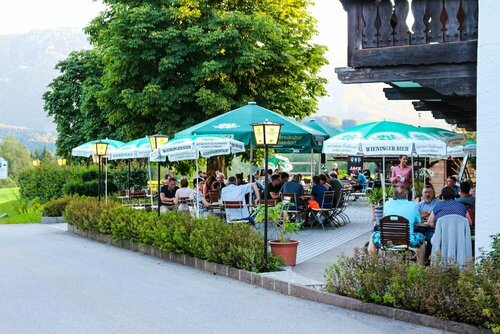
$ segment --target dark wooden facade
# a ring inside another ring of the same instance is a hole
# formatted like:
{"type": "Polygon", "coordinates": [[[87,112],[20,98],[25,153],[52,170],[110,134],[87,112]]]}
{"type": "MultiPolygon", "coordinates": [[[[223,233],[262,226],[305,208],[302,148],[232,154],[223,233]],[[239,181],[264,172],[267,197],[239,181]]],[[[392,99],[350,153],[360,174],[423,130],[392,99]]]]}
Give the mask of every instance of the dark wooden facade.
{"type": "Polygon", "coordinates": [[[417,111],[431,110],[435,118],[441,118],[460,127],[472,130],[476,129],[476,83],[478,20],[478,0],[340,0],[348,14],[348,67],[336,68],[336,72],[342,83],[366,83],[383,82],[392,86],[383,90],[389,100],[412,100],[417,111]],[[410,27],[407,22],[413,22],[410,27]]]}

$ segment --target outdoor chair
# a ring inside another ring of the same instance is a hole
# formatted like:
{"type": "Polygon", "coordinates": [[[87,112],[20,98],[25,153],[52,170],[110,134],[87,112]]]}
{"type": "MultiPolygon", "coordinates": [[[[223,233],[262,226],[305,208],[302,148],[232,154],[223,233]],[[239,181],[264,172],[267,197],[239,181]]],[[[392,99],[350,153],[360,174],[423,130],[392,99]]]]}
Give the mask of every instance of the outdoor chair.
{"type": "Polygon", "coordinates": [[[180,197],[178,203],[178,208],[177,206],[178,211],[189,212],[194,213],[195,211],[193,201],[191,198],[187,197],[180,197]]]}
{"type": "Polygon", "coordinates": [[[219,203],[221,194],[219,190],[212,190],[208,192],[208,196],[207,196],[208,201],[210,204],[219,203]]]}
{"type": "Polygon", "coordinates": [[[222,202],[223,212],[223,216],[227,224],[228,223],[249,223],[249,220],[245,219],[232,219],[231,216],[231,212],[233,212],[233,216],[239,209],[239,214],[238,216],[244,217],[248,215],[248,213],[245,209],[245,205],[244,205],[243,201],[224,201],[222,202]]]}
{"type": "Polygon", "coordinates": [[[283,202],[286,203],[286,211],[288,214],[290,220],[295,221],[299,220],[299,214],[304,211],[301,207],[296,193],[282,193],[281,197],[283,202]]]}
{"type": "Polygon", "coordinates": [[[323,199],[321,204],[319,208],[311,208],[310,215],[312,215],[313,220],[312,225],[317,222],[324,230],[324,221],[328,222],[334,227],[336,226],[334,222],[334,214],[335,210],[334,201],[334,191],[325,191],[323,194],[323,199]]]}
{"type": "Polygon", "coordinates": [[[404,217],[397,215],[388,215],[380,218],[380,225],[381,245],[380,249],[384,252],[384,260],[386,257],[388,252],[403,252],[406,260],[413,257],[417,250],[410,248],[410,232],[409,221],[404,217]],[[411,257],[406,257],[407,253],[411,253],[411,257]]]}
{"type": "MultiPolygon", "coordinates": [[[[276,199],[268,199],[267,204],[268,202],[268,207],[273,207],[277,205],[278,200],[276,199]]],[[[263,205],[265,204],[265,200],[261,199],[259,202],[259,204],[263,205]]]]}
{"type": "Polygon", "coordinates": [[[468,258],[472,257],[472,247],[470,226],[467,219],[460,215],[451,214],[441,217],[437,220],[436,225],[435,232],[431,240],[432,248],[432,259],[436,261],[438,252],[440,255],[442,260],[446,262],[450,260],[455,260],[459,265],[464,265],[468,258]]]}

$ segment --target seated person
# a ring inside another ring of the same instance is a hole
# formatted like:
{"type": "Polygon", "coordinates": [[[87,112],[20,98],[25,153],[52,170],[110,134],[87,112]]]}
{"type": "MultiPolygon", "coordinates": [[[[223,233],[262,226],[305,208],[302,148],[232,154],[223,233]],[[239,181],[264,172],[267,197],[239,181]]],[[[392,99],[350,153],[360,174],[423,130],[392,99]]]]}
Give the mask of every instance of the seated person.
{"type": "Polygon", "coordinates": [[[463,204],[467,207],[471,207],[474,208],[475,206],[475,198],[471,195],[470,194],[471,186],[469,182],[462,182],[460,185],[460,191],[459,193],[460,197],[454,200],[456,201],[463,204]]]}
{"type": "Polygon", "coordinates": [[[235,176],[229,177],[227,186],[222,189],[221,194],[221,202],[228,201],[242,201],[243,208],[239,209],[226,209],[226,216],[228,221],[241,220],[245,220],[249,221],[253,226],[255,223],[249,212],[245,196],[254,192],[256,198],[255,200],[255,204],[258,204],[260,200],[260,196],[259,189],[255,183],[248,183],[237,185],[237,180],[235,176]]]}
{"type": "MultiPolygon", "coordinates": [[[[395,186],[393,190],[393,199],[385,203],[383,213],[384,216],[391,215],[398,215],[404,217],[409,221],[410,235],[410,248],[417,248],[417,262],[420,264],[424,264],[426,244],[424,234],[414,232],[414,224],[420,222],[421,220],[417,205],[413,202],[408,200],[408,190],[402,186],[395,186]]],[[[372,233],[371,239],[369,243],[368,250],[372,254],[377,252],[377,250],[381,245],[381,239],[380,230],[372,233]]]]}
{"type": "Polygon", "coordinates": [[[226,186],[224,178],[225,178],[225,176],[224,174],[220,172],[216,172],[216,180],[219,184],[220,185],[220,189],[224,188],[226,186]]]}
{"type": "Polygon", "coordinates": [[[435,191],[433,187],[431,186],[424,186],[422,193],[421,201],[418,204],[418,208],[422,219],[427,219],[430,215],[435,206],[438,201],[435,197],[435,191]]]}
{"type": "Polygon", "coordinates": [[[343,187],[341,183],[338,179],[337,173],[333,172],[330,172],[329,175],[329,181],[328,181],[331,187],[331,190],[335,191],[334,196],[334,205],[340,205],[342,200],[342,189],[343,187]],[[339,196],[340,198],[340,203],[339,200],[339,196]]]}
{"type": "Polygon", "coordinates": [[[178,188],[176,185],[176,180],[175,178],[171,178],[167,180],[167,185],[163,185],[160,189],[160,212],[163,213],[174,208],[174,202],[175,194],[178,188]]]}
{"type": "Polygon", "coordinates": [[[300,182],[299,183],[299,179],[298,175],[293,175],[292,180],[284,183],[281,189],[281,194],[287,193],[294,194],[295,194],[295,196],[296,204],[295,202],[296,207],[290,207],[292,210],[299,209],[299,210],[303,209],[302,202],[304,198],[304,188],[300,182]]]}
{"type": "Polygon", "coordinates": [[[453,188],[449,187],[445,187],[442,189],[441,196],[444,199],[436,204],[427,221],[430,226],[434,227],[438,219],[442,217],[447,215],[456,214],[461,216],[466,217],[470,225],[472,225],[472,220],[468,212],[466,207],[461,203],[457,202],[455,199],[455,194],[453,188]]]}
{"type": "Polygon", "coordinates": [[[175,194],[174,200],[174,204],[178,206],[178,210],[181,211],[189,211],[189,206],[185,203],[181,203],[179,202],[181,198],[192,198],[193,193],[192,189],[188,188],[188,180],[184,178],[180,181],[181,188],[178,189],[175,194]]]}
{"type": "Polygon", "coordinates": [[[281,183],[281,179],[279,174],[273,174],[269,183],[268,190],[268,200],[279,200],[280,198],[281,183]]]}
{"type": "Polygon", "coordinates": [[[354,176],[351,181],[353,184],[352,188],[356,191],[360,191],[364,188],[367,181],[365,175],[361,173],[360,173],[358,169],[354,169],[354,176]]]}
{"type": "Polygon", "coordinates": [[[328,182],[326,175],[322,174],[318,175],[318,176],[320,180],[321,185],[323,185],[327,191],[332,191],[331,186],[328,182]]]}
{"type": "Polygon", "coordinates": [[[210,213],[210,205],[203,194],[202,193],[203,188],[205,184],[205,180],[203,178],[199,177],[193,180],[193,185],[195,188],[191,196],[191,199],[193,199],[194,204],[198,209],[198,213],[200,217],[205,217],[209,215],[210,213]]]}
{"type": "Polygon", "coordinates": [[[447,179],[446,184],[441,191],[441,194],[444,188],[450,188],[454,191],[455,197],[456,198],[458,198],[460,189],[458,185],[456,184],[457,182],[457,178],[454,176],[449,176],[447,179]]]}

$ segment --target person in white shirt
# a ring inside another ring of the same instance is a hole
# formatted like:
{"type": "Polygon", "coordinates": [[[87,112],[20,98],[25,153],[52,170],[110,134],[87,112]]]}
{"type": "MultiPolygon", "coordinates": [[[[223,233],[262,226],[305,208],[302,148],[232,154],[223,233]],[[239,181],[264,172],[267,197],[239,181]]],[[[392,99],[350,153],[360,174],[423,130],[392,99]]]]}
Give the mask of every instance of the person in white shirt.
{"type": "Polygon", "coordinates": [[[189,211],[189,206],[185,203],[181,203],[179,204],[180,199],[183,198],[192,198],[193,193],[192,189],[188,188],[188,180],[186,179],[181,179],[180,183],[181,187],[176,191],[174,199],[174,204],[178,206],[178,210],[181,211],[189,211]]]}
{"type": "Polygon", "coordinates": [[[228,185],[222,189],[221,194],[221,201],[242,201],[244,207],[240,209],[226,209],[227,220],[247,220],[253,225],[255,225],[254,219],[252,218],[248,209],[245,197],[247,194],[251,194],[253,189],[255,196],[255,204],[258,204],[260,200],[260,195],[258,187],[255,183],[251,183],[239,185],[236,185],[236,177],[232,176],[228,178],[228,185]]]}

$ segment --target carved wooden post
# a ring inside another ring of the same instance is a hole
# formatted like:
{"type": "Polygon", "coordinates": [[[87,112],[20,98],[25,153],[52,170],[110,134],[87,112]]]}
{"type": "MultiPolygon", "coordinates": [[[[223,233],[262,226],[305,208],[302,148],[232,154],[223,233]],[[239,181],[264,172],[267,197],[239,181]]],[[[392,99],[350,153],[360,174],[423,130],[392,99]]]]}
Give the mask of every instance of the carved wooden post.
{"type": "Polygon", "coordinates": [[[377,29],[375,24],[377,17],[377,4],[373,1],[372,1],[362,3],[362,10],[363,18],[365,25],[363,31],[363,48],[370,48],[377,47],[377,29]]]}
{"type": "Polygon", "coordinates": [[[443,36],[441,18],[441,13],[443,9],[443,5],[442,0],[432,0],[427,3],[427,8],[430,18],[429,30],[428,35],[428,42],[444,42],[443,36]]]}
{"type": "Polygon", "coordinates": [[[408,0],[395,0],[395,5],[394,14],[396,18],[397,22],[395,29],[394,28],[395,34],[394,45],[408,45],[409,43],[410,32],[406,22],[409,10],[408,0]]]}
{"type": "Polygon", "coordinates": [[[478,0],[462,0],[462,6],[465,13],[465,17],[464,21],[462,25],[463,28],[462,33],[462,40],[473,40],[478,38],[478,0]]]}
{"type": "Polygon", "coordinates": [[[392,46],[393,44],[393,29],[391,25],[391,19],[393,11],[393,7],[390,0],[382,0],[378,5],[378,11],[380,23],[378,45],[379,47],[392,46]]]}
{"type": "Polygon", "coordinates": [[[415,45],[418,44],[425,44],[427,41],[427,27],[425,22],[426,18],[425,14],[426,12],[427,0],[413,0],[411,4],[412,11],[414,18],[414,23],[412,27],[413,33],[411,40],[411,44],[415,45]]]}
{"type": "Polygon", "coordinates": [[[344,10],[347,12],[348,16],[348,53],[347,58],[348,66],[353,67],[352,57],[353,59],[353,51],[362,49],[362,41],[363,27],[364,25],[362,15],[362,3],[358,0],[344,0],[342,2],[344,10]]]}
{"type": "Polygon", "coordinates": [[[444,3],[445,9],[447,13],[447,20],[445,24],[445,36],[444,41],[447,42],[457,41],[460,40],[460,34],[459,27],[458,14],[460,6],[460,0],[445,0],[444,3]]]}

